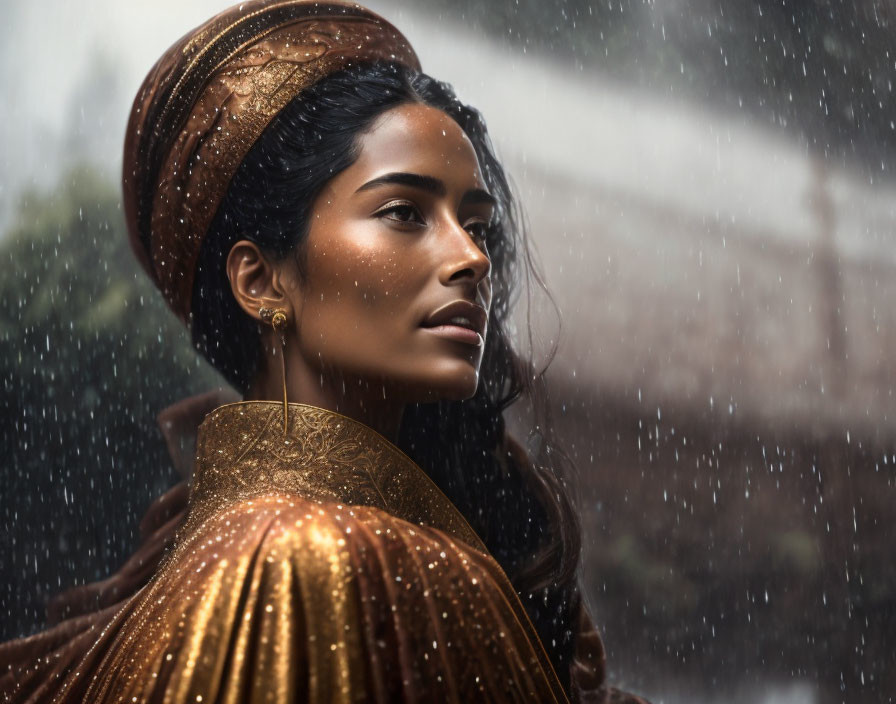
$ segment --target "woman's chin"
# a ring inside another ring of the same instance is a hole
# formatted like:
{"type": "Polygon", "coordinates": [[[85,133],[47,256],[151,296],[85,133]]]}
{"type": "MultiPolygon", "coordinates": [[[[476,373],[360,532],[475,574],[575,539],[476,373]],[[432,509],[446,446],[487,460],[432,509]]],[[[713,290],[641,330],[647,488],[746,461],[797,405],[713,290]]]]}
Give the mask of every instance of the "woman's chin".
{"type": "Polygon", "coordinates": [[[408,390],[409,401],[419,403],[434,402],[442,400],[453,401],[460,401],[472,398],[477,391],[479,380],[479,372],[471,368],[469,370],[449,375],[442,375],[429,379],[422,383],[413,385],[408,390]]]}
{"type": "Polygon", "coordinates": [[[475,396],[478,387],[477,383],[472,385],[466,385],[465,387],[456,389],[453,393],[449,391],[441,396],[441,400],[456,401],[460,401],[467,400],[475,396]]]}

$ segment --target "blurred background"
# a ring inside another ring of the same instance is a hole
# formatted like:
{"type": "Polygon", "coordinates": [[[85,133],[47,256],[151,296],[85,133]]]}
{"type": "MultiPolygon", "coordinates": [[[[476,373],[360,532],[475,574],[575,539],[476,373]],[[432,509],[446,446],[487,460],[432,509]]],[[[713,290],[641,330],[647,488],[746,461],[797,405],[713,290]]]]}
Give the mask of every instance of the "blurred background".
{"type": "MultiPolygon", "coordinates": [[[[562,328],[548,306],[532,308],[538,339],[559,349],[549,373],[556,422],[578,470],[586,549],[583,574],[592,611],[605,636],[612,681],[659,702],[885,702],[896,698],[896,554],[889,535],[896,512],[896,308],[896,3],[892,0],[458,0],[372,1],[368,4],[398,25],[418,49],[425,71],[454,84],[462,98],[480,108],[521,197],[547,281],[562,313],[562,328]]],[[[184,333],[132,259],[124,234],[119,191],[120,150],[130,102],[149,67],[176,38],[225,6],[223,2],[7,0],[0,37],[3,114],[0,136],[0,435],[4,452],[0,501],[0,639],[32,632],[43,624],[45,600],[65,587],[102,578],[133,550],[138,522],[149,502],[177,479],[154,418],[167,404],[222,383],[193,352],[184,333]]]]}

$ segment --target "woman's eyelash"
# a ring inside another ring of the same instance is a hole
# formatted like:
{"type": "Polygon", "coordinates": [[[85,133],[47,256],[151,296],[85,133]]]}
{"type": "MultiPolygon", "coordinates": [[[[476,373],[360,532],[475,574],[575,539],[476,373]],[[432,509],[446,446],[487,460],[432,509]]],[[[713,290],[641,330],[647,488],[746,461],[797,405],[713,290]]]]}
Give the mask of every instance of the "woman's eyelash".
{"type": "Polygon", "coordinates": [[[401,202],[388,204],[376,212],[376,215],[381,217],[385,216],[400,222],[411,223],[415,222],[422,223],[423,219],[418,209],[413,204],[401,202]],[[405,214],[411,217],[396,217],[397,214],[405,214]]]}
{"type": "Polygon", "coordinates": [[[481,242],[487,246],[492,239],[493,235],[492,223],[484,221],[474,221],[464,226],[473,238],[481,242]]]}
{"type": "MultiPolygon", "coordinates": [[[[425,221],[419,209],[411,203],[405,202],[392,202],[375,212],[376,217],[386,217],[391,220],[404,224],[413,224],[424,225],[425,221]],[[408,217],[402,217],[398,215],[405,215],[408,217]]],[[[464,229],[469,230],[472,236],[484,242],[488,239],[491,229],[491,222],[478,220],[463,225],[464,229]]]]}
{"type": "Polygon", "coordinates": [[[465,225],[465,229],[471,230],[475,230],[477,235],[483,238],[488,234],[489,228],[489,223],[482,221],[474,221],[465,225]]]}

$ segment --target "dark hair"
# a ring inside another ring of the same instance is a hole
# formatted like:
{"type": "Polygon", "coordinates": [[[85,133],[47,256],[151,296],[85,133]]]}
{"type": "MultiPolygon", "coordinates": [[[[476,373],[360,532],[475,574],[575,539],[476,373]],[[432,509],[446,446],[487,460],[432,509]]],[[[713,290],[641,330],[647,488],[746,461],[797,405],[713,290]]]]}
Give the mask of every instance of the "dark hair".
{"type": "Polygon", "coordinates": [[[448,85],[391,62],[354,66],[322,79],[285,107],[272,121],[241,164],[203,244],[192,302],[194,342],[213,365],[244,392],[257,372],[261,351],[258,325],[240,309],[233,296],[225,270],[227,253],[238,239],[248,239],[273,256],[282,257],[294,252],[303,271],[302,244],[308,232],[312,205],[326,183],[357,159],[359,138],[379,115],[403,103],[422,103],[444,111],[459,124],[474,146],[488,190],[497,198],[498,211],[487,237],[492,266],[493,304],[477,394],[472,399],[413,405],[405,411],[398,445],[420,464],[467,518],[513,582],[564,684],[568,684],[568,673],[575,642],[574,624],[579,601],[577,570],[580,548],[580,528],[563,483],[569,464],[550,440],[549,423],[542,419],[535,456],[530,459],[506,436],[503,411],[526,392],[531,395],[535,409],[546,409],[541,376],[513,350],[508,328],[515,281],[534,269],[508,181],[494,152],[480,113],[460,102],[448,85]]]}

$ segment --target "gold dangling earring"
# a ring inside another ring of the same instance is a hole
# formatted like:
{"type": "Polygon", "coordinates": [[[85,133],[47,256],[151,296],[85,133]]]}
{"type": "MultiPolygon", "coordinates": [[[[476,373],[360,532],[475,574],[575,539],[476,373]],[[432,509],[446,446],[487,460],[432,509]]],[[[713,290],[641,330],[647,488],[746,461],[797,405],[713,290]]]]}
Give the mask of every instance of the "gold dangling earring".
{"type": "Polygon", "coordinates": [[[262,306],[259,310],[259,314],[262,319],[269,324],[280,334],[281,346],[281,358],[283,390],[283,432],[286,436],[288,425],[288,407],[286,377],[285,350],[286,343],[285,338],[285,332],[288,320],[285,309],[273,309],[262,306]]]}

